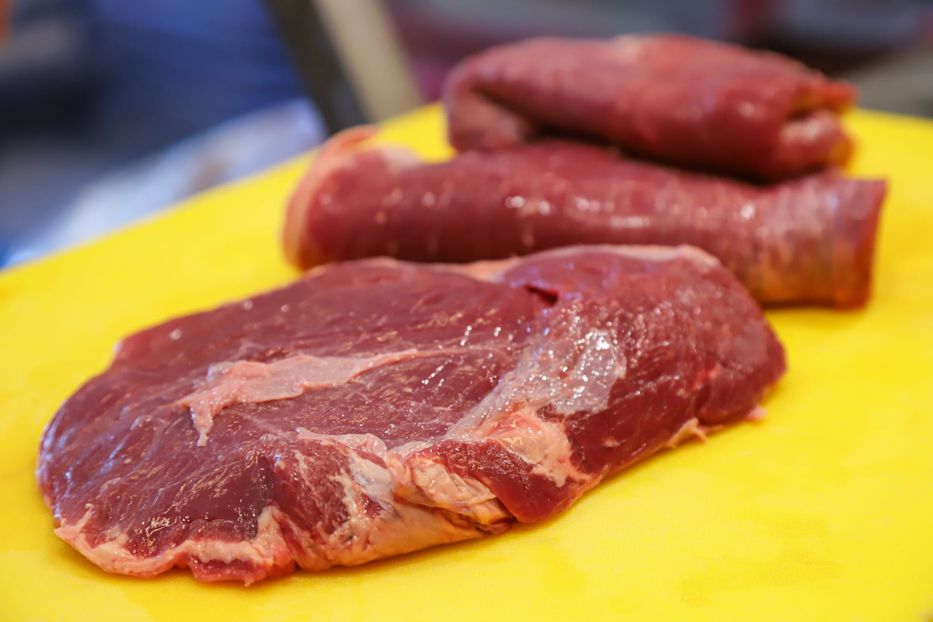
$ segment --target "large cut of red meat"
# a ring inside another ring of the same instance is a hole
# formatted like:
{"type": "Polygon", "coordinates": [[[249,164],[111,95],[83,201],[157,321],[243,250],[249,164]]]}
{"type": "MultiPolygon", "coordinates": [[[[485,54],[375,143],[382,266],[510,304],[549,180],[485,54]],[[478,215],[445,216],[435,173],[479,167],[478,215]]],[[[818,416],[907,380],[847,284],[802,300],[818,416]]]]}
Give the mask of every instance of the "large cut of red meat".
{"type": "Polygon", "coordinates": [[[852,104],[856,93],[850,85],[829,79],[786,57],[678,35],[652,36],[625,36],[610,40],[535,39],[490,49],[466,60],[454,70],[445,86],[444,101],[448,111],[450,140],[457,149],[494,149],[522,143],[540,134],[557,131],[607,141],[632,152],[665,162],[766,179],[784,178],[845,161],[852,147],[838,120],[838,113],[852,104]]]}
{"type": "Polygon", "coordinates": [[[289,205],[284,232],[286,252],[292,262],[305,268],[325,260],[387,255],[408,260],[453,262],[505,257],[561,246],[584,243],[695,245],[717,256],[763,304],[815,303],[844,307],[861,306],[869,297],[874,244],[885,187],[884,181],[847,179],[837,172],[825,172],[765,187],[625,159],[603,148],[564,141],[544,141],[488,152],[467,152],[443,163],[425,164],[398,147],[357,150],[357,143],[368,135],[363,129],[335,137],[317,158],[289,205]]]}
{"type": "Polygon", "coordinates": [[[57,534],[106,571],[149,577],[175,566],[189,567],[198,579],[255,581],[300,567],[314,569],[353,564],[438,544],[502,532],[512,523],[537,521],[559,512],[608,475],[679,441],[755,414],[759,398],[784,372],[783,350],[751,297],[713,258],[693,248],[632,247],[576,247],[519,259],[459,266],[427,266],[380,259],[329,265],[313,270],[289,286],[209,311],[173,320],[126,338],[109,368],[77,391],[61,408],[43,436],[38,474],[41,489],[56,518],[57,534]]]}

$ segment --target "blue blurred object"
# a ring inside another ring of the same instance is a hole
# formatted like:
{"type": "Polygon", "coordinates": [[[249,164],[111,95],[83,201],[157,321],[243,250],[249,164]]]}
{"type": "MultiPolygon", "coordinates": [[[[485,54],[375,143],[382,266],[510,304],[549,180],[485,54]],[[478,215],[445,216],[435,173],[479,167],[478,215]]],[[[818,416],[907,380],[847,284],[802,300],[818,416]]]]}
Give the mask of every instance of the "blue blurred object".
{"type": "MultiPolygon", "coordinates": [[[[73,204],[80,189],[106,172],[142,158],[231,118],[303,95],[285,49],[260,0],[150,0],[142,3],[119,0],[21,0],[14,2],[8,38],[0,47],[0,266],[8,259],[12,242],[39,236],[66,207],[73,204]]],[[[303,144],[291,152],[311,147],[321,136],[320,130],[301,129],[317,117],[308,103],[297,127],[303,144]]],[[[136,214],[150,202],[142,195],[125,210],[136,214]]],[[[255,152],[255,167],[272,163],[267,155],[255,152]]],[[[246,143],[253,139],[240,126],[239,134],[246,143]]],[[[101,226],[111,222],[102,211],[101,226]]]]}
{"type": "Polygon", "coordinates": [[[103,84],[97,115],[99,123],[106,124],[118,140],[152,144],[165,144],[206,128],[218,122],[271,103],[298,96],[302,91],[278,34],[259,0],[163,0],[140,2],[120,0],[86,0],[95,42],[93,62],[103,84]]]}

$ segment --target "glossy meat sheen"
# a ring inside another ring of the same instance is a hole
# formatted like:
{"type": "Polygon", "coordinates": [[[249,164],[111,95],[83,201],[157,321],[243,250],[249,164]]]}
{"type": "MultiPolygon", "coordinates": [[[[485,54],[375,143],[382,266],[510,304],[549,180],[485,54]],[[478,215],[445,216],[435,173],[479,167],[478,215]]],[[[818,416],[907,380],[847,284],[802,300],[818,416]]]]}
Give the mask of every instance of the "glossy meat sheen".
{"type": "Polygon", "coordinates": [[[453,262],[505,257],[561,246],[584,243],[695,245],[717,256],[763,304],[815,303],[847,308],[864,304],[870,295],[874,243],[885,189],[884,181],[847,179],[837,172],[827,172],[765,187],[625,159],[605,149],[571,142],[547,141],[484,153],[464,153],[445,163],[424,164],[398,147],[355,151],[354,144],[368,135],[363,129],[337,136],[318,157],[290,203],[285,227],[285,249],[291,261],[304,268],[326,260],[388,255],[408,260],[453,262]]]}
{"type": "Polygon", "coordinates": [[[664,162],[765,179],[781,179],[846,161],[852,147],[836,115],[855,101],[855,90],[847,84],[831,80],[786,57],[683,36],[658,35],[654,36],[624,36],[610,40],[534,39],[491,49],[462,61],[445,84],[444,102],[447,109],[450,141],[459,150],[503,148],[525,142],[540,134],[556,131],[588,136],[664,162]]]}
{"type": "Polygon", "coordinates": [[[331,265],[312,271],[292,285],[211,311],[176,319],[127,338],[107,371],[87,383],[62,406],[44,435],[38,471],[40,487],[57,520],[57,534],[106,571],[149,577],[176,566],[188,566],[198,579],[254,581],[288,572],[297,564],[310,570],[357,563],[438,544],[500,532],[516,521],[533,522],[559,512],[608,474],[679,441],[747,416],[784,370],[783,350],[752,299],[714,259],[692,248],[580,247],[519,259],[457,267],[407,264],[383,259],[331,265]]]}

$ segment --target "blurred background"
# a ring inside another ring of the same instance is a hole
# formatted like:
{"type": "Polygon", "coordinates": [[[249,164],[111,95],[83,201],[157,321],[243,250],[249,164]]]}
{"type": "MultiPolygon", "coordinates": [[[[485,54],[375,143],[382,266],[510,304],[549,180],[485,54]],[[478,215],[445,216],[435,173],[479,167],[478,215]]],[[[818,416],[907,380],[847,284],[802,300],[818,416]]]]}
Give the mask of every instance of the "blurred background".
{"type": "Polygon", "coordinates": [[[922,0],[151,0],[0,0],[0,267],[25,261],[90,239],[159,210],[204,189],[256,172],[310,149],[337,130],[361,122],[382,120],[437,98],[446,73],[463,56],[495,44],[535,35],[602,36],[639,32],[681,32],[779,51],[854,83],[861,89],[861,106],[933,118],[933,2],[922,0]]]}

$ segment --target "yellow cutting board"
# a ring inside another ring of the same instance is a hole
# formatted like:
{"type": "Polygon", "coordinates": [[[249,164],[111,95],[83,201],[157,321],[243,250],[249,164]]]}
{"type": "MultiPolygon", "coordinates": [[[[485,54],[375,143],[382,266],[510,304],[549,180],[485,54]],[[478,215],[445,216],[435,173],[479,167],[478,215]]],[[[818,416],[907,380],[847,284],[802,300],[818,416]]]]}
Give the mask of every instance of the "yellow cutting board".
{"type": "MultiPolygon", "coordinates": [[[[41,430],[61,402],[89,376],[105,368],[117,339],[149,324],[287,282],[297,274],[281,258],[277,236],[285,199],[309,161],[304,158],[254,178],[203,195],[149,221],[85,247],[0,274],[0,614],[1,621],[294,620],[482,620],[923,621],[933,619],[933,123],[859,111],[848,120],[860,143],[852,173],[890,177],[891,191],[883,217],[874,299],[864,311],[784,310],[768,313],[788,350],[790,372],[767,404],[767,417],[660,455],[598,487],[559,518],[493,538],[443,547],[353,569],[298,574],[252,586],[199,584],[181,570],[150,581],[107,575],[59,541],[34,483],[33,472],[41,430]]],[[[446,155],[440,111],[432,106],[387,124],[383,135],[435,158],[446,155]]]]}

